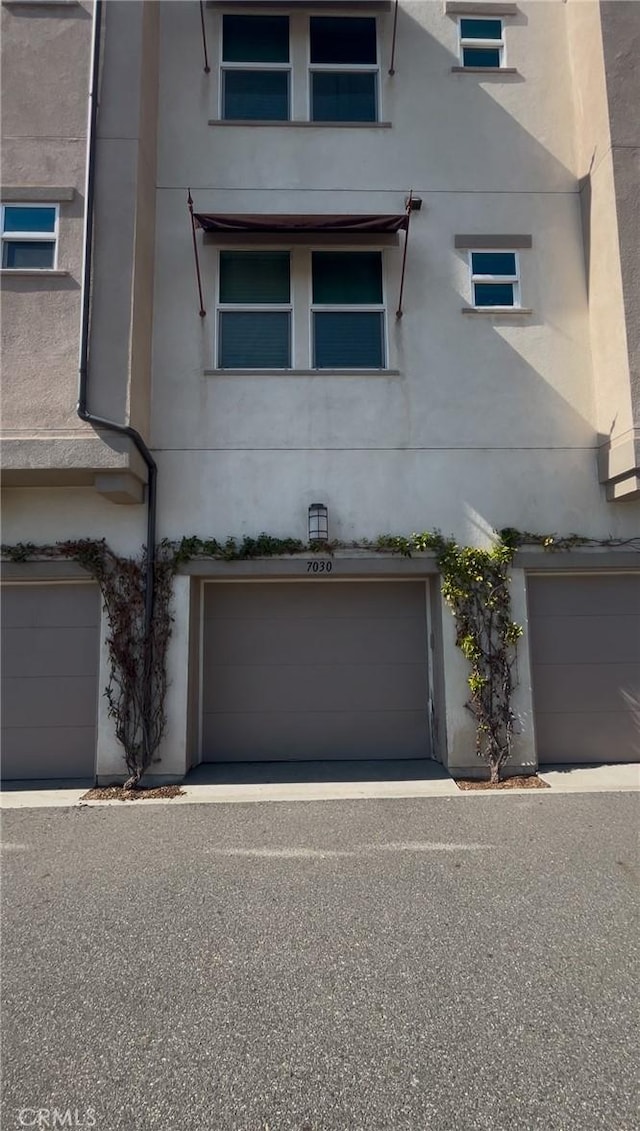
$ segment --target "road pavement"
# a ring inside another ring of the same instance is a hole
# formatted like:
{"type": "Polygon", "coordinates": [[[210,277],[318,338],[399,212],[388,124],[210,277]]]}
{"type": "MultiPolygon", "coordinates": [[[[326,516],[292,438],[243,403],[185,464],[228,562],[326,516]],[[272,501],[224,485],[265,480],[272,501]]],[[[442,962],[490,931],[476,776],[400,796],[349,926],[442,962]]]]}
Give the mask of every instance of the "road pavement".
{"type": "Polygon", "coordinates": [[[95,1127],[100,1131],[477,1131],[637,1131],[638,945],[637,923],[639,798],[633,793],[555,795],[531,790],[530,795],[245,804],[18,809],[3,813],[3,1131],[24,1127],[95,1127]]]}

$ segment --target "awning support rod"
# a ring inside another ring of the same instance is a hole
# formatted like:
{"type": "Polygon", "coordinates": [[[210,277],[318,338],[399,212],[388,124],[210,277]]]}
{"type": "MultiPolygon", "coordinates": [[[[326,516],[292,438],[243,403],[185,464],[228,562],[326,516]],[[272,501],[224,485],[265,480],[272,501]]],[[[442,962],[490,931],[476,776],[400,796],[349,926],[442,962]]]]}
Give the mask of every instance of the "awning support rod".
{"type": "Polygon", "coordinates": [[[193,201],[189,188],[188,191],[188,206],[191,222],[193,246],[197,280],[199,299],[200,305],[199,314],[202,319],[206,316],[206,311],[204,307],[201,277],[195,221],[193,211],[193,201]]]}
{"type": "Polygon", "coordinates": [[[395,53],[396,45],[397,25],[399,0],[395,0],[392,40],[391,55],[390,67],[388,72],[391,77],[395,74],[395,53]]]}
{"type": "Polygon", "coordinates": [[[203,0],[200,0],[200,15],[204,58],[204,72],[208,74],[210,71],[208,56],[205,21],[204,6],[203,0]]]}
{"type": "Polygon", "coordinates": [[[406,210],[406,220],[405,235],[402,264],[398,307],[396,311],[396,319],[399,320],[403,317],[403,296],[409,232],[410,221],[413,202],[413,194],[411,190],[407,199],[406,210]]]}

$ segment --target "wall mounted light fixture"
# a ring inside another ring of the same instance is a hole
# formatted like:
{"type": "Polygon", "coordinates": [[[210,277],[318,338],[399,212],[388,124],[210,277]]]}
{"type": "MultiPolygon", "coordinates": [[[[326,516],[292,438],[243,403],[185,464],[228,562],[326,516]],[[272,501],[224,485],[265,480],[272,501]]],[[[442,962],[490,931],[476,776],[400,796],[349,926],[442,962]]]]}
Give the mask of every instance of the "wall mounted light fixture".
{"type": "Polygon", "coordinates": [[[326,505],[321,503],[314,503],[309,506],[308,519],[308,534],[310,542],[324,542],[328,541],[328,509],[326,505]]]}

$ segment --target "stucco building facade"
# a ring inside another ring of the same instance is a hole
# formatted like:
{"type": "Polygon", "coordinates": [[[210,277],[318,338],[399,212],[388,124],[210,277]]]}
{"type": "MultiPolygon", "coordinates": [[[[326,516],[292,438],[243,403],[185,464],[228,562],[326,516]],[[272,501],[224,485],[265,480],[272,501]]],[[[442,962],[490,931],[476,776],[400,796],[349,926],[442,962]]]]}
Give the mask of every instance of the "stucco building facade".
{"type": "MultiPolygon", "coordinates": [[[[157,535],[309,537],[309,507],[326,506],[330,539],[343,545],[314,573],[309,555],[248,562],[193,561],[176,577],[167,728],[154,773],[175,778],[200,761],[433,757],[457,774],[477,771],[463,660],[430,556],[403,559],[349,546],[386,534],[438,529],[469,545],[487,545],[500,528],[615,539],[619,544],[550,555],[535,549],[519,552],[511,580],[513,614],[525,630],[519,650],[514,767],[547,762],[640,760],[640,559],[630,540],[640,537],[640,387],[638,239],[637,5],[593,0],[503,3],[461,0],[240,3],[4,1],[3,199],[3,542],[11,543],[103,536],[118,553],[137,555],[147,533],[148,451],[157,469],[157,535]],[[88,421],[90,415],[132,428],[143,443],[88,421]],[[35,65],[44,79],[26,94],[24,77],[35,65]],[[77,414],[79,357],[87,415],[77,414]]],[[[5,567],[6,772],[9,777],[113,777],[124,770],[104,698],[107,626],[95,589],[75,567],[57,561],[5,567]]]]}

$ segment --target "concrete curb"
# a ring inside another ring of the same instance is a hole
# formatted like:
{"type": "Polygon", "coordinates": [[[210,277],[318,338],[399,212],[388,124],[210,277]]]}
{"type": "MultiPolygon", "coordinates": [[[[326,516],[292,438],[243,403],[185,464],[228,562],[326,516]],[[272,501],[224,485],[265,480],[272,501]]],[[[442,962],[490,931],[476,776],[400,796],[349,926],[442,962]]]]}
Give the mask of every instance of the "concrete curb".
{"type": "Polygon", "coordinates": [[[542,799],[551,795],[611,792],[640,792],[640,765],[626,763],[606,766],[580,767],[550,767],[539,774],[550,788],[541,790],[517,789],[498,791],[460,791],[453,779],[445,776],[426,780],[280,783],[188,784],[183,795],[168,799],[161,798],[132,803],[113,800],[81,801],[87,788],[62,788],[11,790],[0,794],[0,809],[98,807],[102,806],[151,805],[236,804],[303,801],[310,802],[368,799],[401,799],[441,797],[466,799],[471,798],[526,796],[542,799]]]}

